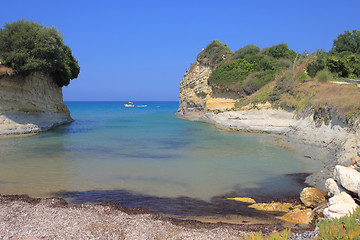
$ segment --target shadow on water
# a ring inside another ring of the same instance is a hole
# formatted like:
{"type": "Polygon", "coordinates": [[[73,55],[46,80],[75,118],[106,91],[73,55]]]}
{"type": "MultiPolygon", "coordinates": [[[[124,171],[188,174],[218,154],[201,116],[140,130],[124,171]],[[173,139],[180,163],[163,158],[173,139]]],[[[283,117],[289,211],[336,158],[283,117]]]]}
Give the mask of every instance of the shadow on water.
{"type": "Polygon", "coordinates": [[[227,200],[227,198],[234,197],[252,197],[258,202],[269,202],[273,201],[288,202],[294,202],[299,203],[299,194],[302,188],[305,187],[304,181],[308,174],[300,173],[302,174],[289,174],[285,176],[294,184],[294,191],[283,190],[279,189],[275,190],[269,193],[268,186],[264,185],[260,188],[252,189],[246,189],[230,192],[221,196],[214,196],[210,201],[206,201],[189,197],[179,196],[181,197],[161,197],[141,194],[126,190],[102,190],[84,191],[60,192],[55,195],[67,199],[76,204],[82,204],[89,203],[96,204],[104,202],[111,202],[120,203],[123,207],[140,208],[156,212],[167,216],[180,217],[198,217],[217,216],[238,215],[256,218],[268,219],[276,216],[276,213],[267,213],[255,210],[247,206],[250,204],[235,201],[227,200]]]}

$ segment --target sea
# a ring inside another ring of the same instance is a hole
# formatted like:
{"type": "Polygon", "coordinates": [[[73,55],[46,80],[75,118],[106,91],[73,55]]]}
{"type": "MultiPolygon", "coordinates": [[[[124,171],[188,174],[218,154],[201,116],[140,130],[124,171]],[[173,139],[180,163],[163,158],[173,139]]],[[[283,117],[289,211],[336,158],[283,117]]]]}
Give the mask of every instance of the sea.
{"type": "Polygon", "coordinates": [[[123,102],[64,102],[69,108],[74,122],[57,127],[47,132],[27,137],[19,137],[0,139],[0,194],[27,194],[33,197],[63,197],[75,203],[98,203],[106,201],[119,202],[124,206],[139,207],[165,212],[179,213],[202,204],[206,205],[219,199],[230,197],[253,196],[272,196],[298,194],[302,186],[296,178],[299,174],[310,173],[320,169],[323,163],[307,158],[301,150],[292,147],[286,148],[277,144],[276,136],[221,130],[210,124],[183,120],[175,114],[178,108],[178,102],[158,102],[144,101],[134,103],[136,107],[125,107],[123,102]]]}

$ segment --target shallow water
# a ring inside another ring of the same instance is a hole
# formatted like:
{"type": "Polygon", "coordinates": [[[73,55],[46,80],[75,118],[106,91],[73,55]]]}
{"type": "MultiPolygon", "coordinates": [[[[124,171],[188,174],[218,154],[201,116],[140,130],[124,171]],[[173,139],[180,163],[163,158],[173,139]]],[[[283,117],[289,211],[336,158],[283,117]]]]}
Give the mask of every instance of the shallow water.
{"type": "Polygon", "coordinates": [[[35,197],[48,197],[60,192],[65,196],[75,196],[79,202],[96,202],[110,199],[114,201],[127,201],[139,206],[146,196],[173,198],[182,197],[207,201],[217,196],[229,195],[243,195],[256,192],[263,195],[298,191],[299,185],[285,174],[308,172],[313,172],[321,168],[321,163],[305,157],[299,152],[281,148],[276,145],[272,136],[261,134],[246,134],[219,130],[209,124],[185,121],[176,117],[178,102],[135,102],[143,107],[125,108],[122,102],[66,102],[75,121],[71,124],[62,126],[48,132],[25,138],[0,139],[0,194],[28,194],[35,197]],[[141,200],[136,204],[136,198],[141,200]]]}

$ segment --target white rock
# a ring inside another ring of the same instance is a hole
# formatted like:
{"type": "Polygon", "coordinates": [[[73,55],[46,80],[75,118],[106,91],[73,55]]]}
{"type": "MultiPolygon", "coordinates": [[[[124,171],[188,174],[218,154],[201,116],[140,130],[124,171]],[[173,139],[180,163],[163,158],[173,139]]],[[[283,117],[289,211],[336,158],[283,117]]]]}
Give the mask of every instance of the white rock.
{"type": "Polygon", "coordinates": [[[343,192],[329,199],[329,203],[330,205],[343,204],[354,204],[355,202],[351,196],[347,193],[345,192],[343,192]]]}
{"type": "Polygon", "coordinates": [[[327,191],[329,196],[335,196],[339,194],[341,193],[339,192],[341,192],[339,187],[337,183],[336,183],[334,179],[330,178],[328,179],[327,179],[325,183],[325,187],[327,191]]]}
{"type": "Polygon", "coordinates": [[[360,184],[360,172],[350,167],[346,167],[338,165],[336,165],[335,168],[334,173],[335,179],[341,186],[350,191],[356,193],[358,193],[358,189],[360,184]]]}
{"type": "Polygon", "coordinates": [[[337,195],[329,199],[329,202],[330,206],[329,207],[324,209],[323,213],[325,218],[333,219],[334,218],[340,218],[348,214],[353,212],[358,206],[355,202],[350,195],[345,192],[342,192],[337,195]]]}
{"type": "Polygon", "coordinates": [[[348,214],[353,213],[353,212],[357,207],[357,205],[355,203],[354,205],[348,204],[335,204],[337,205],[333,205],[325,209],[324,208],[323,214],[325,218],[331,219],[336,218],[340,218],[345,216],[348,214]]]}

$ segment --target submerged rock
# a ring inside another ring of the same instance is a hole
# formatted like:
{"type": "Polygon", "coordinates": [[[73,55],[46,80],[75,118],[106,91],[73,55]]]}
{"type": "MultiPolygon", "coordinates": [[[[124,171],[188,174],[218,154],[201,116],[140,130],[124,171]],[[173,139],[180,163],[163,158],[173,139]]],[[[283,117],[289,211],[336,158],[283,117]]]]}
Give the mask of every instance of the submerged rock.
{"type": "Polygon", "coordinates": [[[256,203],[249,206],[251,208],[253,208],[257,210],[264,211],[283,212],[288,212],[294,209],[301,209],[301,205],[296,205],[293,203],[285,203],[273,202],[271,203],[256,203]]]}
{"type": "Polygon", "coordinates": [[[236,197],[234,198],[227,198],[227,200],[231,200],[247,203],[256,203],[256,201],[254,199],[246,197],[236,197]]]}
{"type": "Polygon", "coordinates": [[[314,207],[318,204],[326,200],[325,197],[326,193],[316,188],[306,187],[308,188],[304,188],[300,194],[300,199],[305,206],[308,207],[314,207]]]}

